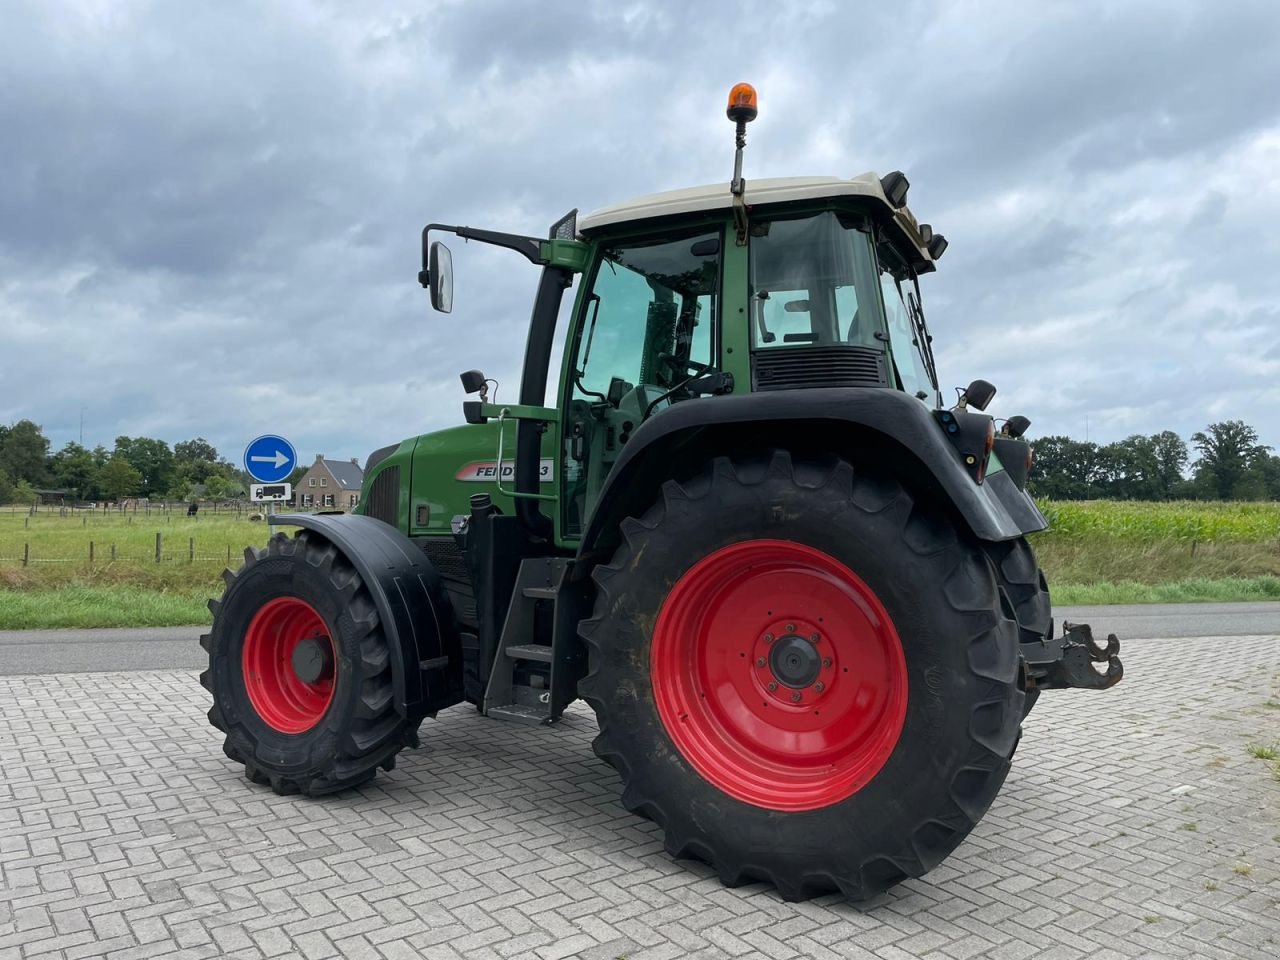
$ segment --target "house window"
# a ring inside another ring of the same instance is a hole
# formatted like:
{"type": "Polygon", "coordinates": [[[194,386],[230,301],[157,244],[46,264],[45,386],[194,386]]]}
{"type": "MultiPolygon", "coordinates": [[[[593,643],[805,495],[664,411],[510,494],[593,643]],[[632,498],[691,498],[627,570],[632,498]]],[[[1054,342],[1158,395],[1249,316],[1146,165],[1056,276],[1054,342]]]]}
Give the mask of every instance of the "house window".
{"type": "Polygon", "coordinates": [[[313,505],[313,495],[309,494],[305,494],[302,498],[302,505],[308,507],[313,505]]]}
{"type": "Polygon", "coordinates": [[[357,507],[359,500],[359,496],[356,494],[351,494],[349,500],[349,504],[351,508],[357,507]]]}
{"type": "Polygon", "coordinates": [[[327,487],[327,479],[322,477],[319,481],[319,485],[322,487],[327,487]]]}
{"type": "Polygon", "coordinates": [[[308,486],[314,488],[317,484],[316,478],[310,478],[308,481],[308,486]]]}
{"type": "Polygon", "coordinates": [[[334,499],[333,495],[325,495],[323,498],[325,507],[334,507],[334,499]]]}

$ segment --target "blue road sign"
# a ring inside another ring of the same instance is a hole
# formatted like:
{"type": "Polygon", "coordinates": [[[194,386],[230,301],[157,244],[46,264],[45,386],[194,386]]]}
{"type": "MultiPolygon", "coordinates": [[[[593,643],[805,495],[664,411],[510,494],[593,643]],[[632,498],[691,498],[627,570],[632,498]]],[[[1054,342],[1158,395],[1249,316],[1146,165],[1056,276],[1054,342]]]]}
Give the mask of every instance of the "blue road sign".
{"type": "Polygon", "coordinates": [[[275,435],[263,435],[250,442],[244,453],[243,463],[246,470],[253,478],[262,483],[278,483],[285,480],[296,466],[297,458],[294,447],[282,437],[275,435]]]}

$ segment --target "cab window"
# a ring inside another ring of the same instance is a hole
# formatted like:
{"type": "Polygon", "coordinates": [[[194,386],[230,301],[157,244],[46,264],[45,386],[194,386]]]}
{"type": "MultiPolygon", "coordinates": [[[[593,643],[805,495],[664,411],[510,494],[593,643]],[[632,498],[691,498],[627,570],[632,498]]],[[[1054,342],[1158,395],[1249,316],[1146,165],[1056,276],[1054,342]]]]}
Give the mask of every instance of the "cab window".
{"type": "Polygon", "coordinates": [[[880,287],[894,368],[904,391],[932,403],[936,398],[936,387],[925,357],[927,345],[921,342],[922,331],[909,305],[913,300],[907,291],[911,282],[909,272],[899,256],[887,243],[882,242],[878,249],[880,265],[880,287]]]}
{"type": "Polygon", "coordinates": [[[879,318],[875,309],[859,309],[863,301],[874,303],[874,260],[867,225],[828,211],[817,214],[755,223],[750,250],[752,325],[752,344],[755,349],[775,349],[807,345],[855,344],[875,347],[879,318]]]}

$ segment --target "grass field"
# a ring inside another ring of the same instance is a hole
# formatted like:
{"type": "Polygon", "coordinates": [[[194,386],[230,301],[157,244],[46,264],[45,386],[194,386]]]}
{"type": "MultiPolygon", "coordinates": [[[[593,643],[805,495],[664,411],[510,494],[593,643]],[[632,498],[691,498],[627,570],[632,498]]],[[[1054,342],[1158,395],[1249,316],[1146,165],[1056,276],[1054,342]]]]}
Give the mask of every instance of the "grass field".
{"type": "Polygon", "coordinates": [[[188,520],[184,512],[61,516],[55,508],[28,518],[23,508],[12,509],[0,508],[0,629],[35,627],[159,626],[208,623],[207,599],[222,592],[221,571],[241,564],[246,545],[263,546],[271,532],[263,522],[247,520],[248,514],[201,512],[199,519],[188,520]],[[156,561],[156,534],[161,535],[161,561],[156,561]],[[91,541],[95,561],[88,562],[91,541]]]}
{"type": "MultiPolygon", "coordinates": [[[[29,519],[24,508],[0,508],[0,629],[47,627],[156,626],[208,623],[207,599],[222,592],[221,570],[239,565],[246,545],[262,546],[270,534],[265,525],[241,515],[203,513],[192,521],[183,514],[61,516],[57,510],[43,510],[29,519]],[[156,562],[156,534],[161,536],[161,560],[156,562]],[[94,562],[88,560],[92,541],[94,562]]],[[[1135,503],[1098,501],[1042,504],[1054,527],[1033,537],[1033,544],[1049,578],[1055,603],[1127,603],[1213,600],[1280,599],[1280,503],[1135,503]]]]}

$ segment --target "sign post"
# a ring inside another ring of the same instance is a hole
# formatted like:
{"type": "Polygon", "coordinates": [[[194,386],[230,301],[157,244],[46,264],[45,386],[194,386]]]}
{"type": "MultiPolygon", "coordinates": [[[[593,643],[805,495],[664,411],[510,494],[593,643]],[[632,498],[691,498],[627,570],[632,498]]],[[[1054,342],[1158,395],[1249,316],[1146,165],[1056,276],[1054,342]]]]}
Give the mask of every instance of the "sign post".
{"type": "Polygon", "coordinates": [[[248,444],[244,452],[243,463],[245,470],[260,484],[251,486],[250,499],[254,502],[276,503],[286,501],[291,493],[290,485],[285,482],[295,468],[297,457],[294,446],[281,436],[268,434],[257,437],[248,444]]]}

